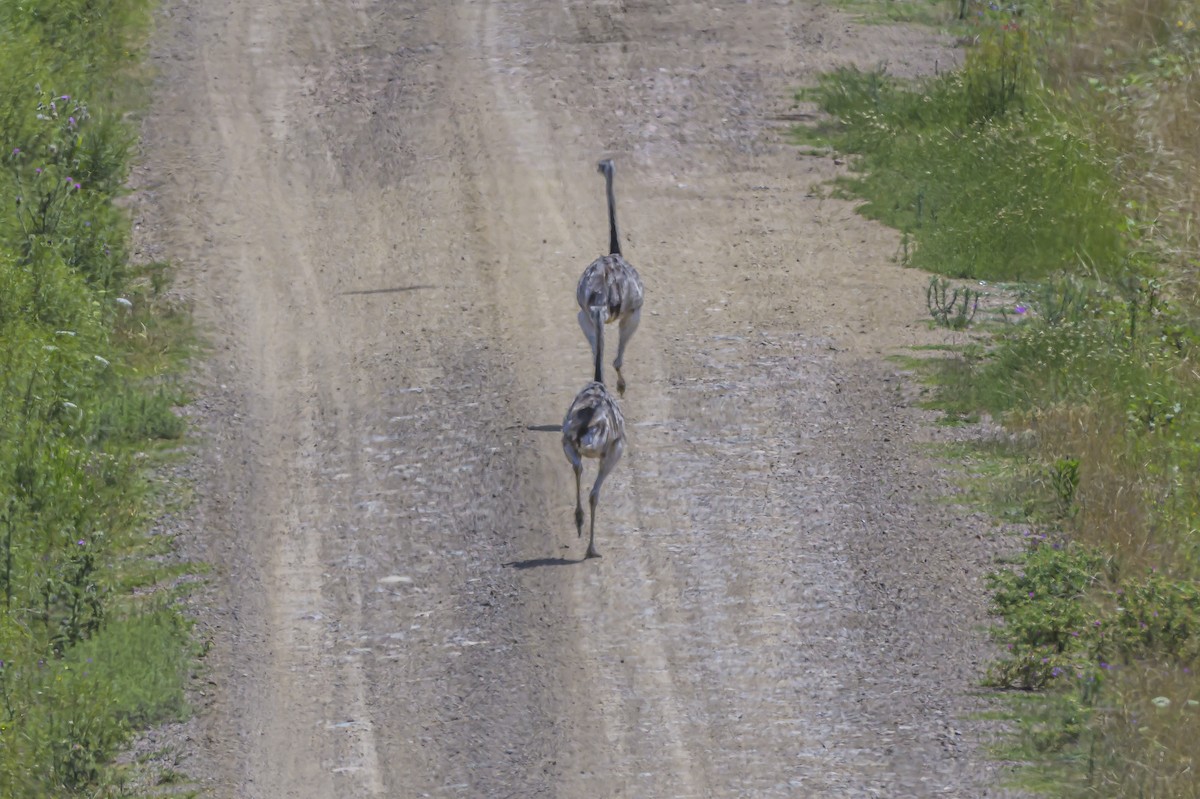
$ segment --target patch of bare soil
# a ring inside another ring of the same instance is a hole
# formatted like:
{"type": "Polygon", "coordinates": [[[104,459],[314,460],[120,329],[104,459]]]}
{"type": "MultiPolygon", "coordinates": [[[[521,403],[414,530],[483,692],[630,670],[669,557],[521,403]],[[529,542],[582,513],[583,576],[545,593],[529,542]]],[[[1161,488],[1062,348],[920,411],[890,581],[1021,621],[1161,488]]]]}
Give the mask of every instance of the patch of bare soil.
{"type": "Polygon", "coordinates": [[[181,263],[181,284],[214,341],[194,415],[206,445],[193,470],[200,500],[182,540],[217,573],[195,605],[213,643],[200,716],[177,734],[191,738],[181,766],[217,797],[711,797],[1002,796],[975,690],[986,654],[983,576],[998,546],[986,521],[945,502],[951,483],[923,446],[941,435],[888,355],[942,338],[925,324],[923,276],[893,265],[898,238],[817,190],[840,167],[799,153],[786,140],[792,90],[833,65],[887,63],[911,75],[954,57],[923,31],[860,27],[813,2],[425,0],[166,0],[156,55],[161,82],[145,130],[138,210],[144,246],[181,263]],[[556,434],[548,433],[589,377],[589,349],[575,321],[574,281],[607,242],[602,181],[595,162],[613,156],[625,252],[646,280],[646,314],[626,357],[628,453],[603,490],[597,535],[602,558],[584,562],[573,524],[573,479],[556,434]]]}

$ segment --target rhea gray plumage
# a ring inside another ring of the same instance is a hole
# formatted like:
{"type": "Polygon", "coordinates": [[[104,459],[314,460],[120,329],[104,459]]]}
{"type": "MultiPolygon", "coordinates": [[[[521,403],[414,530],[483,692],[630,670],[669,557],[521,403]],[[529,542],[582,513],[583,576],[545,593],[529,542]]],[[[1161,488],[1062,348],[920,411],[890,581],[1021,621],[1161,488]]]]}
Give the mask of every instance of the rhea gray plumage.
{"type": "Polygon", "coordinates": [[[576,485],[576,509],[575,518],[578,536],[582,536],[583,514],[581,499],[581,478],[584,458],[597,458],[599,462],[599,473],[589,495],[590,517],[590,532],[586,558],[600,557],[594,543],[596,508],[602,483],[620,459],[624,449],[624,419],[616,400],[606,388],[603,381],[603,318],[605,311],[601,305],[589,309],[597,333],[594,347],[595,365],[594,379],[578,393],[567,412],[562,427],[564,451],[573,468],[576,485]]]}
{"type": "Polygon", "coordinates": [[[615,195],[613,186],[614,164],[609,158],[598,163],[598,171],[605,175],[610,233],[610,253],[597,258],[584,270],[577,287],[577,301],[581,309],[578,316],[579,323],[593,350],[597,349],[597,327],[615,321],[619,322],[619,335],[617,356],[613,364],[618,376],[617,391],[623,395],[626,387],[621,370],[626,346],[639,325],[644,296],[643,284],[637,271],[621,255],[615,208],[615,195]],[[594,308],[603,308],[602,318],[597,322],[590,311],[594,308]]]}

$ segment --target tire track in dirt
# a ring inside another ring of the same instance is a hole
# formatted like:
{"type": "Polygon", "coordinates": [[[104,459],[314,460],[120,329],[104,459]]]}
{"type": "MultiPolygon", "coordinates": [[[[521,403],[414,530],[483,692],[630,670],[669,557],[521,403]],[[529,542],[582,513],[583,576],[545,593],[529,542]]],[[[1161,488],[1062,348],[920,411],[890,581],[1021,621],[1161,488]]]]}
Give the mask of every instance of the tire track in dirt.
{"type": "MultiPolygon", "coordinates": [[[[294,120],[293,98],[302,84],[296,65],[285,57],[289,19],[304,8],[299,4],[212,4],[191,12],[204,17],[197,27],[212,37],[188,54],[195,59],[178,115],[197,120],[183,131],[168,129],[159,146],[177,148],[177,163],[193,162],[192,169],[173,166],[177,183],[190,178],[203,203],[186,205],[187,226],[175,234],[176,250],[202,272],[189,280],[201,298],[200,315],[225,334],[220,342],[230,353],[218,364],[240,421],[238,435],[221,432],[218,457],[237,468],[223,486],[231,504],[214,519],[229,528],[237,554],[221,558],[234,626],[224,644],[238,674],[225,698],[226,728],[218,733],[234,738],[225,782],[235,784],[239,796],[331,795],[341,775],[349,775],[367,795],[382,791],[362,670],[352,662],[337,668],[337,681],[328,680],[333,616],[325,567],[325,538],[340,525],[324,498],[326,480],[341,453],[324,451],[319,440],[338,437],[327,421],[347,414],[337,390],[345,378],[332,347],[338,328],[320,284],[321,259],[311,242],[314,219],[303,188],[307,175],[288,169],[283,158],[294,120]]],[[[329,52],[328,30],[317,25],[312,48],[329,52]]],[[[352,596],[337,609],[353,613],[360,603],[352,596]]]]}

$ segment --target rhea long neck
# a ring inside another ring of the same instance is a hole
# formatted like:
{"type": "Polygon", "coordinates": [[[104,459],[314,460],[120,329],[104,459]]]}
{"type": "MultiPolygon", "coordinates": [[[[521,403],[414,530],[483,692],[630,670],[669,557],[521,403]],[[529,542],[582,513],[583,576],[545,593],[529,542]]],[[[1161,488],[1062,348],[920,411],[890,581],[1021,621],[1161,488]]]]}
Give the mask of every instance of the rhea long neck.
{"type": "Polygon", "coordinates": [[[610,226],[610,254],[617,255],[621,255],[615,211],[615,197],[613,185],[613,175],[611,167],[605,171],[606,188],[608,207],[608,211],[610,226]]]}

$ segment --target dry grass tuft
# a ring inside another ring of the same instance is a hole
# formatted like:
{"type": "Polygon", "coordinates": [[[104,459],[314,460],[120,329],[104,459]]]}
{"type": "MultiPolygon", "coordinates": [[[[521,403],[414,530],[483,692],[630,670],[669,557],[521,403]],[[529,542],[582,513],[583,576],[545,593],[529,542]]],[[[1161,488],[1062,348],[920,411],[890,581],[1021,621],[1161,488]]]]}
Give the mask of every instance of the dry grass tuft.
{"type": "Polygon", "coordinates": [[[1200,748],[1195,744],[1200,738],[1200,680],[1190,669],[1149,663],[1134,663],[1114,670],[1109,679],[1109,688],[1118,701],[1109,704],[1098,712],[1096,747],[1091,754],[1091,780],[1094,795],[1109,796],[1176,797],[1180,799],[1197,799],[1200,795],[1200,785],[1195,778],[1200,763],[1200,748]]]}

